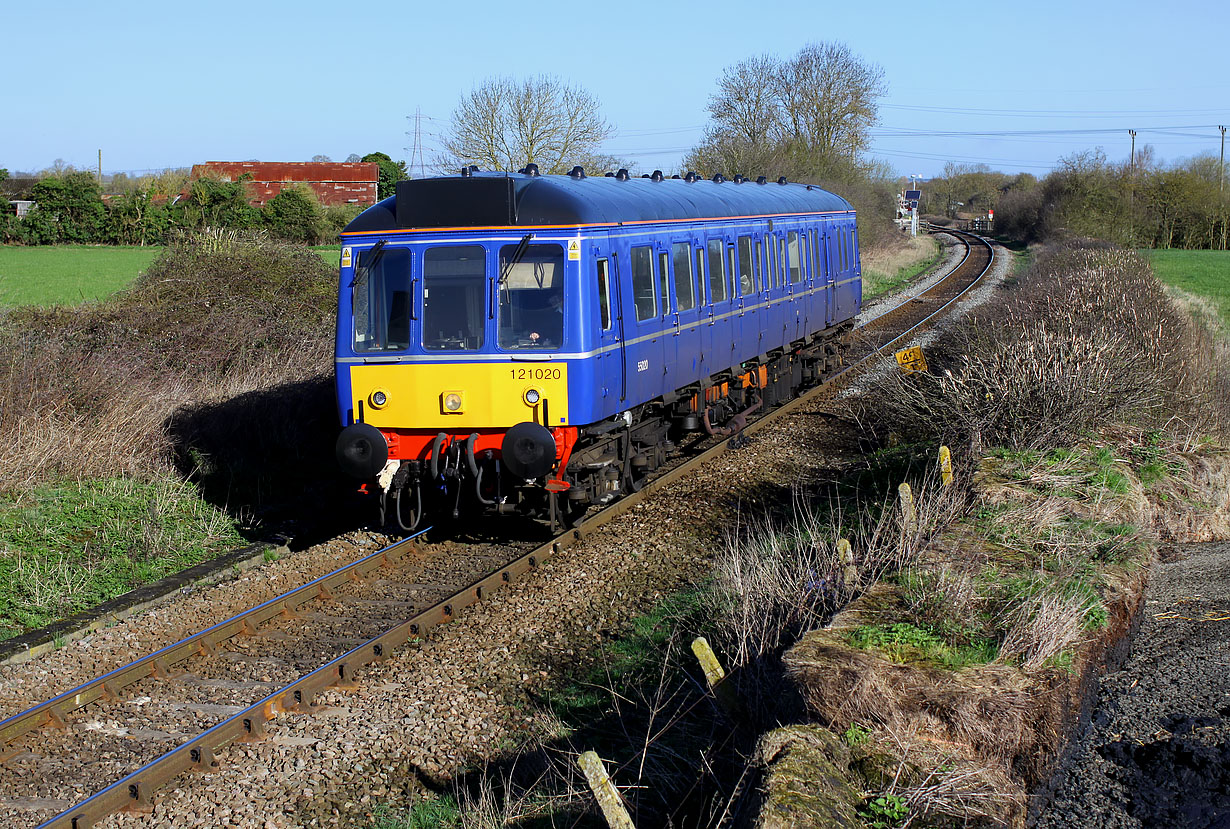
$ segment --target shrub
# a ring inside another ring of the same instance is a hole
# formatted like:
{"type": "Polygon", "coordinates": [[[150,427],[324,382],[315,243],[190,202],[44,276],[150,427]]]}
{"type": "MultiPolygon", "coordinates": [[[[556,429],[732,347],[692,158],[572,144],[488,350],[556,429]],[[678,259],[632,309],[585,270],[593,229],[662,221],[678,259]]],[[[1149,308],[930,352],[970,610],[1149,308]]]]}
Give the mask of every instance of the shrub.
{"type": "Polygon", "coordinates": [[[100,186],[94,175],[83,171],[70,171],[61,176],[48,176],[40,180],[32,189],[32,198],[38,205],[25,221],[33,223],[30,229],[32,239],[36,233],[39,242],[66,242],[85,243],[97,241],[101,236],[105,215],[100,186]]]}
{"type": "Polygon", "coordinates": [[[871,424],[919,438],[967,442],[979,452],[984,445],[1020,449],[1056,446],[1083,432],[1116,421],[1128,421],[1147,427],[1165,422],[1176,409],[1188,409],[1204,383],[1194,366],[1199,362],[1199,333],[1166,296],[1144,260],[1133,253],[1108,247],[1053,247],[1038,257],[1033,267],[997,302],[989,304],[945,334],[929,351],[932,372],[903,374],[894,370],[886,371],[862,413],[871,424]]]}
{"type": "Polygon", "coordinates": [[[261,221],[260,211],[249,205],[245,176],[239,181],[223,181],[216,178],[204,177],[193,180],[188,186],[186,197],[176,203],[173,213],[176,224],[182,228],[195,229],[211,227],[218,228],[242,229],[257,227],[261,221]]]}
{"type": "Polygon", "coordinates": [[[324,237],[327,232],[319,203],[310,189],[301,185],[292,185],[284,188],[263,207],[262,214],[266,225],[276,237],[289,241],[307,243],[313,243],[324,237]]]}

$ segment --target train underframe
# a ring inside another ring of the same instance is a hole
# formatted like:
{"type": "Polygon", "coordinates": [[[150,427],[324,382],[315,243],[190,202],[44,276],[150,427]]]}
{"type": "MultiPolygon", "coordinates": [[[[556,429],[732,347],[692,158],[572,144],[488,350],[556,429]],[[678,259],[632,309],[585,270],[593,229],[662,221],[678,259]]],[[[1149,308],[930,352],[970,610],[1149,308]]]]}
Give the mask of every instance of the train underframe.
{"type": "Polygon", "coordinates": [[[537,424],[520,424],[504,434],[500,453],[486,436],[437,434],[431,441],[424,460],[409,460],[388,466],[379,483],[382,520],[408,532],[419,527],[425,515],[459,519],[475,512],[524,515],[550,523],[553,530],[575,526],[591,506],[607,504],[623,495],[640,490],[649,476],[682,450],[711,436],[736,436],[755,415],[791,401],[803,390],[832,377],[845,363],[852,323],[814,334],[813,339],[765,355],[627,411],[614,418],[583,426],[551,429],[537,424]]]}

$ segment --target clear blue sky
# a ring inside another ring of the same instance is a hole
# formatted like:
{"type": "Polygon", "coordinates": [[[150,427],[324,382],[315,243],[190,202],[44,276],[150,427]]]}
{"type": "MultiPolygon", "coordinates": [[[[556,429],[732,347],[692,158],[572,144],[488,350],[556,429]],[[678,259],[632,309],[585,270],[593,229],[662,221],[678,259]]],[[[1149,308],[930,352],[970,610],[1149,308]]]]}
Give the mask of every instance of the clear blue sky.
{"type": "Polygon", "coordinates": [[[307,160],[320,153],[337,159],[378,150],[409,160],[416,109],[420,110],[427,152],[461,95],[492,74],[555,74],[594,93],[618,132],[605,149],[649,169],[676,170],[685,151],[699,139],[707,119],[706,104],[724,67],[761,52],[789,58],[808,42],[835,39],[884,69],[890,92],[882,101],[873,154],[903,173],[937,174],[946,160],[987,163],[996,169],[1044,174],[1062,155],[1101,145],[1112,160],[1128,157],[1130,127],[1167,162],[1219,149],[1218,124],[1230,124],[1230,3],[1081,0],[984,3],[975,18],[956,14],[979,4],[716,0],[700,3],[633,0],[600,6],[551,0],[532,2],[273,2],[221,0],[206,4],[81,0],[26,2],[3,0],[7,74],[0,91],[0,165],[13,171],[45,169],[57,159],[92,170],[101,147],[104,171],[140,172],[210,160],[307,160]]]}

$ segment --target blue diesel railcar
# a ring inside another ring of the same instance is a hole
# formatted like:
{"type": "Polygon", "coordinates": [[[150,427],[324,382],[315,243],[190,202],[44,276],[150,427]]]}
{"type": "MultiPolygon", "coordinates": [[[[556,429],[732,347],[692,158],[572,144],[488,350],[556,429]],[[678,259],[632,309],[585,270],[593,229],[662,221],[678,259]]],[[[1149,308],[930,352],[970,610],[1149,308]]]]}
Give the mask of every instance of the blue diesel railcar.
{"type": "Polygon", "coordinates": [[[742,179],[613,175],[540,175],[531,164],[517,175],[463,170],[461,175],[399,182],[396,194],[359,215],[343,232],[335,367],[341,430],[336,450],[342,467],[378,495],[405,530],[433,510],[458,516],[472,509],[529,513],[568,523],[590,507],[634,488],[690,435],[729,434],[739,430],[750,412],[781,403],[836,368],[862,300],[855,212],[845,199],[810,185],[742,179]]]}

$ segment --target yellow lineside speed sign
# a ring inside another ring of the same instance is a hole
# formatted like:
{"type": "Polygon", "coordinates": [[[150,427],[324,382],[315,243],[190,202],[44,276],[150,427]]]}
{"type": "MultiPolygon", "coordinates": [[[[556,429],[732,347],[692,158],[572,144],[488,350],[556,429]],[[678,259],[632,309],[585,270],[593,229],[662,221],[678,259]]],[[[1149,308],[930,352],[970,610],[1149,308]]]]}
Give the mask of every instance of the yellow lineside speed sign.
{"type": "Polygon", "coordinates": [[[928,368],[921,346],[915,346],[895,353],[896,360],[901,368],[905,371],[919,371],[926,372],[928,368]]]}

